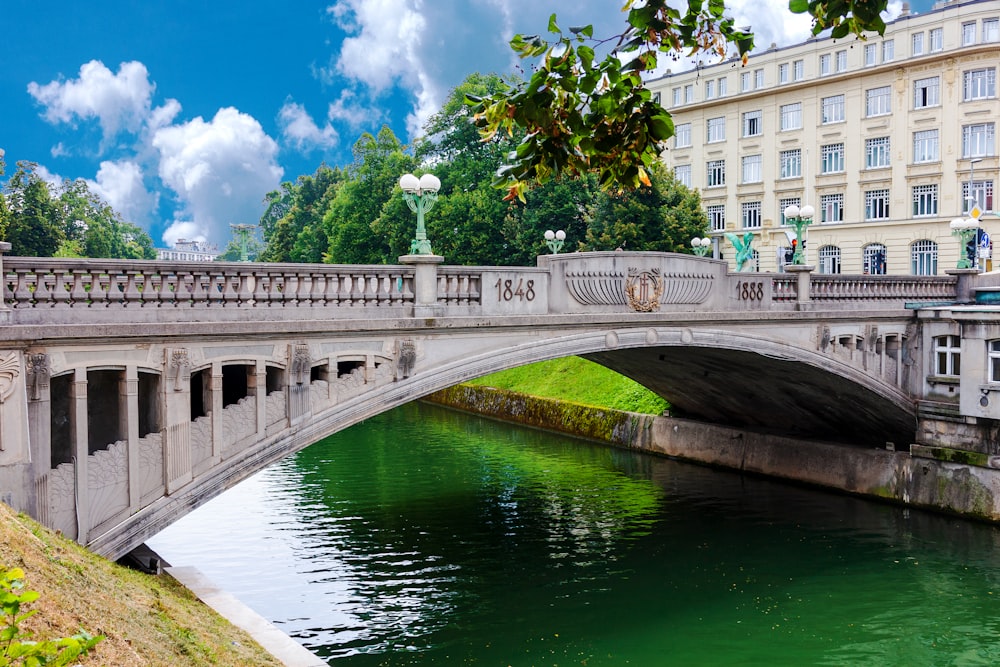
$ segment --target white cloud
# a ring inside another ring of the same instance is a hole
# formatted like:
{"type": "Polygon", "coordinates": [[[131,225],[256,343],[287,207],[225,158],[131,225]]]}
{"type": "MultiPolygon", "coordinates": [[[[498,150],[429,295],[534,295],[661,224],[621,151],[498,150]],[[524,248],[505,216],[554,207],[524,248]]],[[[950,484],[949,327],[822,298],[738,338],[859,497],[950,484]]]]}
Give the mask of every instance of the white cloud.
{"type": "Polygon", "coordinates": [[[303,105],[288,100],[280,110],[278,116],[278,122],[285,142],[294,146],[300,151],[307,152],[315,148],[329,148],[335,146],[339,140],[339,135],[329,122],[321,129],[310,115],[303,105]]]}
{"type": "Polygon", "coordinates": [[[89,189],[100,196],[126,220],[141,225],[148,225],[158,205],[159,195],[146,189],[143,171],[138,163],[128,160],[119,161],[102,161],[95,180],[86,180],[89,189]]]}
{"type": "Polygon", "coordinates": [[[276,142],[267,135],[255,119],[231,107],[220,109],[209,123],[198,117],[185,123],[162,127],[153,134],[152,145],[159,153],[159,175],[164,184],[176,192],[183,207],[164,237],[176,233],[179,220],[186,230],[197,230],[198,235],[186,231],[184,238],[200,237],[217,242],[230,236],[229,223],[253,223],[260,218],[264,194],[278,185],[284,171],[275,161],[278,150],[276,142]]]}
{"type": "Polygon", "coordinates": [[[360,127],[366,123],[373,124],[379,121],[383,117],[383,112],[376,108],[366,107],[359,103],[356,95],[352,91],[346,90],[341,93],[340,98],[329,104],[327,118],[332,122],[343,122],[355,129],[360,127]]]}
{"type": "Polygon", "coordinates": [[[208,240],[208,231],[201,226],[191,221],[175,221],[163,232],[162,237],[165,247],[171,247],[175,246],[178,240],[182,240],[204,242],[208,240]]]}
{"type": "Polygon", "coordinates": [[[120,64],[117,74],[111,72],[101,61],[93,60],[80,67],[79,78],[67,81],[52,81],[44,86],[32,81],[28,86],[28,93],[45,107],[43,117],[51,123],[73,123],[76,118],[86,120],[97,119],[102,129],[106,145],[121,131],[138,132],[149,113],[151,97],[155,87],[149,80],[146,68],[142,63],[134,61],[120,64]]]}

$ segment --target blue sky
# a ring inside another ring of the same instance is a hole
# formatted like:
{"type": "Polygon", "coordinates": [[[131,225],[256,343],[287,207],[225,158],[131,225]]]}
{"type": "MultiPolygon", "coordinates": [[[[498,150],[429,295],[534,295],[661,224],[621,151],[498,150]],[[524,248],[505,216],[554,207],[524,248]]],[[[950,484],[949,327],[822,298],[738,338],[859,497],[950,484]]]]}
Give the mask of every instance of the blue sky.
{"type": "MultiPolygon", "coordinates": [[[[158,246],[180,238],[209,240],[223,246],[230,236],[229,223],[257,223],[265,194],[283,182],[314,171],[321,162],[342,166],[351,162],[351,147],[362,132],[376,132],[386,123],[405,142],[410,142],[455,86],[473,71],[507,73],[517,65],[506,43],[515,32],[543,33],[550,13],[558,13],[560,26],[594,23],[596,35],[609,35],[622,29],[622,0],[298,0],[282,3],[253,0],[164,0],[84,2],[5,0],[0,20],[5,56],[0,72],[0,140],[10,176],[17,160],[37,162],[46,179],[83,178],[127,219],[147,228],[158,246]]],[[[730,5],[737,23],[754,27],[759,45],[794,43],[808,37],[808,22],[787,13],[785,0],[738,0],[730,5]]]]}

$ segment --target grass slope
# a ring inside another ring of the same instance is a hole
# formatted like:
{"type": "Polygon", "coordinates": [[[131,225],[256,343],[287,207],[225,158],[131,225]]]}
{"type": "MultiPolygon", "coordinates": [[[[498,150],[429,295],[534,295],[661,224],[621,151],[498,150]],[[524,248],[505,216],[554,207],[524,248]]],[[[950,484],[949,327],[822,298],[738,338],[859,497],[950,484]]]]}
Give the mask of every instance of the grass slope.
{"type": "Polygon", "coordinates": [[[548,361],[535,363],[482,377],[467,384],[496,387],[520,393],[546,398],[558,399],[585,405],[649,414],[660,414],[669,407],[667,401],[630,379],[595,363],[579,357],[567,357],[548,361]]]}
{"type": "Polygon", "coordinates": [[[264,651],[247,635],[224,619],[169,576],[156,577],[129,570],[89,552],[0,503],[0,563],[6,567],[20,567],[25,571],[27,588],[39,592],[40,598],[25,608],[38,612],[22,625],[33,632],[36,639],[51,639],[73,635],[82,628],[95,635],[107,635],[89,656],[80,660],[81,666],[150,667],[215,665],[223,667],[280,665],[275,659],[264,651]]]}

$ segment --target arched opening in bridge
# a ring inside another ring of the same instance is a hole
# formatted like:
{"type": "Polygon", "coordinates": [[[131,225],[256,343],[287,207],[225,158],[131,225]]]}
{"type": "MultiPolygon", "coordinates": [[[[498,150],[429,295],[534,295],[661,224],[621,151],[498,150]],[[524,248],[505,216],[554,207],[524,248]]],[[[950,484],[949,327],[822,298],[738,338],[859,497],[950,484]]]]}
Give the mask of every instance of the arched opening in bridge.
{"type": "Polygon", "coordinates": [[[50,422],[51,468],[55,468],[61,464],[71,462],[74,456],[73,439],[73,426],[71,420],[71,393],[73,372],[50,377],[50,422]]]}
{"type": "Polygon", "coordinates": [[[364,373],[365,363],[365,359],[337,359],[337,377],[341,378],[353,375],[364,373]]]}
{"type": "Polygon", "coordinates": [[[279,367],[278,366],[266,366],[266,377],[265,381],[266,395],[282,390],[284,385],[284,370],[279,367]]]}
{"type": "Polygon", "coordinates": [[[138,436],[142,438],[154,433],[158,433],[162,427],[162,415],[159,389],[160,385],[160,375],[156,373],[139,371],[138,376],[138,436]]]}
{"type": "Polygon", "coordinates": [[[125,398],[124,384],[125,380],[125,373],[123,369],[102,369],[98,370],[89,370],[86,375],[87,383],[88,451],[91,454],[127,437],[127,408],[124,404],[125,398]]]}
{"type": "Polygon", "coordinates": [[[211,404],[210,397],[208,393],[210,386],[210,368],[205,368],[196,372],[192,372],[190,378],[190,415],[191,421],[208,416],[209,408],[211,404]]]}
{"type": "Polygon", "coordinates": [[[249,390],[250,366],[246,364],[230,364],[222,366],[222,386],[223,408],[233,405],[249,395],[249,390]]]}
{"type": "Polygon", "coordinates": [[[317,381],[328,382],[329,380],[329,363],[324,363],[310,367],[310,384],[317,381]]]}

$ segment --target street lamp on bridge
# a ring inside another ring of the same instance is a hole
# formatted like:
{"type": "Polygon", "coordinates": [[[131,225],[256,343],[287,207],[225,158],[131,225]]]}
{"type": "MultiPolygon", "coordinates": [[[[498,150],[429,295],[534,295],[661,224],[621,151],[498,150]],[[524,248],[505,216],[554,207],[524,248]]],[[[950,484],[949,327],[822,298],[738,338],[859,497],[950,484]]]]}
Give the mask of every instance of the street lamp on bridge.
{"type": "Polygon", "coordinates": [[[693,237],[690,242],[694,253],[700,257],[705,257],[711,250],[712,242],[710,238],[706,237],[693,237]]]}
{"type": "Polygon", "coordinates": [[[418,178],[412,174],[407,173],[400,178],[399,184],[403,192],[403,196],[409,208],[417,214],[417,226],[415,238],[411,241],[410,254],[415,255],[433,255],[430,242],[427,237],[424,219],[424,213],[430,210],[436,201],[438,192],[441,186],[440,180],[431,173],[427,173],[418,178]]]}
{"type": "Polygon", "coordinates": [[[959,257],[956,269],[971,269],[978,265],[977,248],[978,231],[981,224],[979,218],[981,214],[978,204],[973,204],[969,218],[954,218],[949,225],[953,235],[959,237],[959,257]]]}
{"type": "Polygon", "coordinates": [[[558,254],[564,244],[566,237],[566,233],[562,230],[555,231],[547,230],[544,233],[545,242],[552,254],[558,254]]]}
{"type": "Polygon", "coordinates": [[[810,224],[815,212],[811,205],[806,205],[801,208],[793,204],[784,209],[785,222],[794,226],[796,233],[796,240],[794,252],[792,260],[792,265],[803,265],[805,261],[803,233],[806,227],[810,224]]]}

